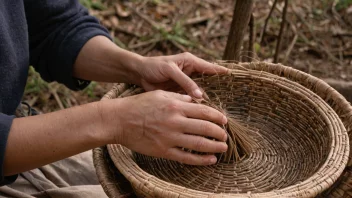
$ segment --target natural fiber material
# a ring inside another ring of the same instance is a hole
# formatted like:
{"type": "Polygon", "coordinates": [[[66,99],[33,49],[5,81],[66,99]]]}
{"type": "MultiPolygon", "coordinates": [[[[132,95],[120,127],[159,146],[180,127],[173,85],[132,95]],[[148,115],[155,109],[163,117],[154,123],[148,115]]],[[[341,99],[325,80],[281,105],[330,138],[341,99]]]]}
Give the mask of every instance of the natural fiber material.
{"type": "MultiPolygon", "coordinates": [[[[230,163],[231,161],[234,162],[238,161],[245,157],[249,155],[253,149],[253,145],[255,144],[254,138],[255,133],[241,123],[237,121],[235,117],[228,113],[224,107],[222,107],[222,103],[217,96],[215,102],[214,99],[210,99],[208,95],[205,92],[203,95],[203,99],[193,99],[193,103],[203,104],[211,107],[225,114],[228,120],[228,122],[224,125],[222,127],[228,136],[227,140],[228,150],[224,153],[218,154],[218,161],[230,163]]],[[[194,153],[201,154],[203,153],[195,152],[194,153]]],[[[189,151],[188,149],[185,150],[189,151]]]]}
{"type": "MultiPolygon", "coordinates": [[[[207,78],[197,82],[203,87],[210,88],[215,94],[208,93],[210,97],[222,95],[221,99],[230,113],[254,130],[260,130],[261,135],[256,141],[258,149],[249,156],[236,164],[230,163],[221,163],[215,166],[203,167],[186,166],[178,163],[160,159],[155,159],[137,154],[131,155],[128,150],[118,145],[108,145],[110,156],[123,175],[130,181],[135,189],[140,195],[160,197],[182,196],[187,197],[202,197],[221,192],[238,197],[276,197],[292,196],[311,197],[316,195],[333,184],[342,171],[347,160],[349,145],[345,129],[336,113],[343,113],[345,117],[351,118],[349,106],[340,107],[345,104],[344,99],[319,80],[301,72],[283,66],[263,63],[253,63],[240,66],[233,64],[237,69],[232,71],[232,75],[207,78]],[[329,97],[323,97],[336,111],[332,110],[322,99],[294,81],[301,83],[315,91],[325,87],[322,92],[317,92],[320,96],[324,95],[329,97]],[[245,193],[250,191],[252,195],[244,194],[240,195],[235,193],[245,193]],[[279,75],[274,75],[261,71],[266,71],[279,75]],[[321,84],[320,88],[314,87],[321,84]]],[[[116,91],[111,91],[108,96],[117,97],[116,91]]],[[[130,88],[129,93],[134,91],[130,88]]]]}

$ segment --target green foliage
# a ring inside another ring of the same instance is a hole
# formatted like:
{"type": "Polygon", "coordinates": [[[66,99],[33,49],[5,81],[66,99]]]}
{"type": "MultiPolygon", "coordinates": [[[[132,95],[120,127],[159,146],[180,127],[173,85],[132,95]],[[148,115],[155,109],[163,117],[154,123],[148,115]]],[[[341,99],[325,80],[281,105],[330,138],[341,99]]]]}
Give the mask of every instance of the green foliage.
{"type": "Polygon", "coordinates": [[[100,1],[84,0],[79,0],[82,5],[89,9],[101,10],[105,10],[106,8],[100,1]]]}
{"type": "Polygon", "coordinates": [[[352,0],[339,0],[337,4],[336,5],[336,10],[339,10],[337,11],[344,9],[349,8],[347,7],[352,6],[352,0]]]}
{"type": "Polygon", "coordinates": [[[182,26],[182,22],[179,21],[178,20],[173,28],[173,33],[178,36],[183,36],[185,32],[185,29],[183,25],[182,26]]]}
{"type": "Polygon", "coordinates": [[[259,53],[261,49],[261,45],[259,43],[255,42],[254,45],[254,50],[257,55],[259,53]]]}
{"type": "Polygon", "coordinates": [[[92,81],[89,85],[89,86],[84,89],[83,92],[84,94],[88,95],[89,98],[97,98],[94,92],[95,89],[97,85],[97,82],[92,81]]]}
{"type": "Polygon", "coordinates": [[[35,71],[33,67],[30,67],[29,69],[29,73],[27,83],[25,89],[25,94],[38,94],[42,92],[44,90],[48,91],[48,83],[41,79],[40,74],[35,71]]]}

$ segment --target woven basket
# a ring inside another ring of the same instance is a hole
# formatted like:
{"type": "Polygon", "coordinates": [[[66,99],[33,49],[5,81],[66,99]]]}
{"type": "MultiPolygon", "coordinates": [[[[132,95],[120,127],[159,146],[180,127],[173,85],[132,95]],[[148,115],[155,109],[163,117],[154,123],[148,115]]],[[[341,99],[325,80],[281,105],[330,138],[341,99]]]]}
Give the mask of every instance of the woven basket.
{"type": "MultiPolygon", "coordinates": [[[[350,105],[342,96],[321,80],[294,69],[280,65],[259,62],[238,64],[228,63],[220,63],[229,67],[234,68],[231,75],[207,77],[193,79],[215,100],[220,100],[229,112],[249,127],[259,131],[260,137],[256,137],[256,143],[253,153],[241,161],[234,164],[221,163],[211,166],[188,166],[176,162],[144,156],[130,151],[120,145],[111,145],[94,150],[94,161],[99,179],[106,193],[110,197],[136,196],[134,193],[141,197],[291,197],[298,197],[331,196],[340,197],[349,195],[350,172],[348,166],[338,180],[347,163],[349,154],[349,140],[346,130],[351,131],[352,111],[350,105]]],[[[140,89],[130,88],[123,84],[117,84],[104,98],[110,98],[123,97],[140,93],[140,89]]]]}

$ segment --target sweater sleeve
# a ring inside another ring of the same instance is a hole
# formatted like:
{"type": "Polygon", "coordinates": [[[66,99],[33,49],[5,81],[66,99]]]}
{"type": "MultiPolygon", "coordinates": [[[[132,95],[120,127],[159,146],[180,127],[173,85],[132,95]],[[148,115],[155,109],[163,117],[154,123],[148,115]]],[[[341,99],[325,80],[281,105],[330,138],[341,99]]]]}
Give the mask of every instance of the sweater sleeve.
{"type": "Polygon", "coordinates": [[[15,181],[17,177],[17,175],[12,176],[4,177],[3,171],[4,159],[6,146],[9,133],[12,123],[14,116],[9,116],[5,114],[0,113],[0,186],[9,184],[15,181]]]}
{"type": "Polygon", "coordinates": [[[87,81],[73,78],[73,66],[79,52],[86,42],[93,37],[98,35],[102,35],[111,39],[107,30],[99,24],[98,20],[94,17],[89,15],[87,10],[76,0],[25,0],[25,9],[28,27],[30,58],[30,62],[41,75],[44,80],[49,81],[56,81],[64,84],[69,88],[73,90],[79,90],[84,88],[90,83],[87,81]]]}

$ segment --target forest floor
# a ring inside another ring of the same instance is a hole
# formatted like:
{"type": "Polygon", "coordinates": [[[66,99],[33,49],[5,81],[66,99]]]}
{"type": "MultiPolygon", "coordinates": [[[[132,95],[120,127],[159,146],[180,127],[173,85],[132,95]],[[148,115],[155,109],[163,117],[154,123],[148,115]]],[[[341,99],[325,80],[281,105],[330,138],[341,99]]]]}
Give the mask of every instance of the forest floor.
{"type": "MultiPolygon", "coordinates": [[[[121,47],[145,56],[169,55],[187,51],[207,60],[212,61],[221,59],[226,44],[232,18],[234,0],[122,0],[118,1],[114,0],[81,0],[82,4],[89,8],[91,14],[97,17],[104,26],[108,28],[116,44],[121,47]]],[[[352,0],[324,0],[310,1],[296,0],[289,3],[286,25],[278,62],[298,69],[323,79],[330,78],[345,81],[352,81],[352,0]]],[[[24,100],[42,112],[48,112],[98,100],[111,88],[111,84],[93,82],[84,91],[74,92],[56,83],[47,83],[40,79],[39,75],[31,67],[24,97],[24,100]]],[[[273,62],[284,2],[279,0],[267,24],[265,34],[263,34],[263,27],[273,4],[274,0],[257,0],[254,9],[254,20],[255,34],[254,53],[248,54],[248,33],[244,39],[244,47],[241,53],[242,61],[262,61],[273,62]]]]}

